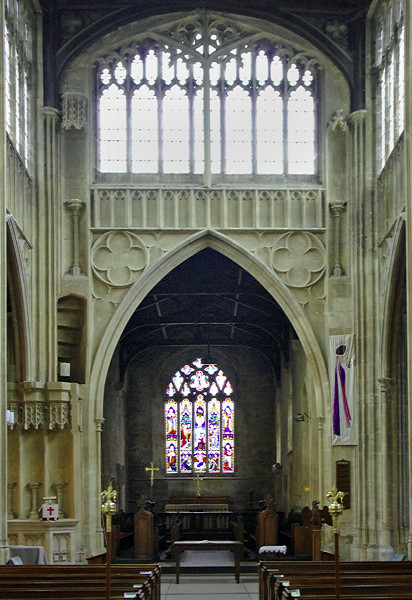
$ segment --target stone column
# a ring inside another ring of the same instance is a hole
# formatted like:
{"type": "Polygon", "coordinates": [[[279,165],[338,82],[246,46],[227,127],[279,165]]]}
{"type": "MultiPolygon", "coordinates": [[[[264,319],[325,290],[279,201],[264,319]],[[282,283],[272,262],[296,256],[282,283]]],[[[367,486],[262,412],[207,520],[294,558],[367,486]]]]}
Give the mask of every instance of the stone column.
{"type": "MultiPolygon", "coordinates": [[[[380,560],[393,560],[394,550],[391,543],[393,526],[392,525],[391,512],[390,485],[383,486],[381,499],[379,503],[381,513],[380,520],[382,524],[381,540],[380,545],[380,560]]],[[[389,424],[390,420],[390,411],[391,397],[390,390],[391,378],[383,377],[378,380],[381,386],[381,399],[380,403],[381,409],[381,418],[382,424],[389,424]]],[[[388,430],[385,426],[381,433],[382,479],[387,482],[391,481],[390,466],[388,448],[388,430]]]]}
{"type": "Polygon", "coordinates": [[[96,541],[98,545],[100,543],[101,547],[104,547],[104,530],[102,525],[101,512],[101,443],[101,436],[103,424],[105,419],[101,417],[95,418],[96,430],[96,465],[99,465],[99,469],[97,469],[96,488],[97,493],[96,520],[96,541]]]}
{"type": "Polygon", "coordinates": [[[27,484],[30,489],[32,497],[31,504],[31,510],[28,516],[28,518],[34,520],[39,519],[39,515],[38,508],[39,510],[38,501],[38,491],[40,486],[40,482],[30,482],[27,484]]]}
{"type": "Polygon", "coordinates": [[[40,234],[39,257],[40,267],[39,272],[44,273],[43,284],[39,289],[39,316],[44,314],[44,318],[38,318],[39,336],[39,348],[43,348],[43,353],[39,360],[39,366],[43,363],[45,367],[44,378],[49,381],[55,381],[57,377],[57,366],[55,358],[57,354],[57,326],[56,303],[59,262],[56,258],[60,251],[59,234],[60,230],[59,224],[60,171],[59,130],[59,114],[56,108],[44,107],[44,162],[45,168],[43,186],[44,184],[44,203],[42,208],[39,204],[39,222],[43,224],[44,229],[40,234]]]}
{"type": "Polygon", "coordinates": [[[15,514],[13,508],[13,490],[16,484],[16,482],[11,482],[9,481],[7,485],[8,487],[8,499],[7,508],[8,506],[7,515],[7,519],[9,520],[14,519],[16,515],[15,514]]]}
{"type": "Polygon", "coordinates": [[[341,264],[341,215],[345,209],[346,203],[339,201],[332,201],[330,204],[330,209],[332,214],[333,220],[334,246],[334,251],[332,273],[332,277],[342,277],[344,274],[344,270],[341,264]]]}
{"type": "Polygon", "coordinates": [[[64,489],[67,484],[68,483],[62,482],[57,482],[59,483],[54,483],[54,486],[56,490],[57,499],[57,503],[59,508],[59,517],[60,519],[65,518],[65,514],[63,510],[63,493],[64,489]]]}
{"type": "MultiPolygon", "coordinates": [[[[408,387],[409,439],[412,440],[412,261],[412,163],[412,94],[411,90],[412,82],[412,8],[410,2],[406,2],[404,6],[405,38],[405,120],[405,147],[406,167],[404,175],[405,179],[406,219],[406,263],[407,311],[407,374],[406,378],[408,387]]],[[[412,479],[411,442],[409,441],[409,515],[412,515],[412,479]]],[[[412,528],[410,524],[408,543],[408,559],[412,560],[412,528]]]]}
{"type": "Polygon", "coordinates": [[[76,276],[82,275],[82,270],[80,264],[80,250],[79,246],[80,226],[80,213],[83,208],[85,204],[82,200],[76,199],[72,199],[67,202],[66,205],[72,213],[73,225],[73,262],[72,266],[70,270],[71,275],[76,276]]]}
{"type": "Polygon", "coordinates": [[[358,495],[359,501],[354,506],[354,533],[356,541],[352,550],[353,559],[362,560],[377,560],[379,555],[378,540],[378,522],[376,505],[371,506],[370,498],[381,497],[383,484],[375,454],[380,450],[380,438],[381,426],[378,407],[379,399],[376,388],[377,375],[374,359],[376,352],[376,322],[378,311],[376,296],[376,265],[373,215],[377,213],[373,204],[371,166],[367,159],[366,145],[370,137],[366,110],[360,110],[351,114],[348,120],[351,131],[351,152],[352,162],[348,171],[351,175],[351,185],[348,206],[350,212],[352,236],[350,242],[352,257],[351,263],[352,267],[354,327],[356,350],[356,363],[358,367],[355,392],[358,399],[358,463],[354,473],[355,482],[354,493],[358,495]]]}
{"type": "MultiPolygon", "coordinates": [[[[7,507],[7,424],[6,420],[7,398],[7,352],[0,352],[0,359],[0,506],[7,507]]],[[[7,145],[5,122],[4,87],[4,76],[0,81],[0,159],[1,163],[0,172],[0,256],[5,257],[7,236],[6,223],[6,176],[7,170],[6,165],[7,145]]],[[[0,260],[0,343],[2,348],[6,348],[7,340],[7,324],[6,320],[7,314],[7,297],[6,293],[7,285],[7,265],[5,260],[0,260]]],[[[5,564],[8,558],[7,519],[6,509],[1,511],[0,518],[0,564],[5,564]]],[[[4,16],[5,0],[0,0],[0,26],[2,33],[5,27],[4,16]]],[[[0,64],[4,65],[4,45],[3,42],[0,46],[0,64]]]]}

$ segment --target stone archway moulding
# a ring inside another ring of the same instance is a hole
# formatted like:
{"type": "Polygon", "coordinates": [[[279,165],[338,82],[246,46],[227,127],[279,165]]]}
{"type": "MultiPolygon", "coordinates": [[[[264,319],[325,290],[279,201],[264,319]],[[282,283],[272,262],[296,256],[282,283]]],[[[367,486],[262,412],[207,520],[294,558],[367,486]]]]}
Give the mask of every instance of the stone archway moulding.
{"type": "MultiPolygon", "coordinates": [[[[278,278],[274,272],[269,270],[261,261],[245,249],[222,234],[214,231],[204,231],[194,235],[171,251],[161,260],[152,265],[122,300],[107,327],[96,353],[92,368],[90,382],[90,397],[95,399],[94,411],[91,407],[90,416],[93,420],[101,420],[103,415],[104,387],[110,362],[121,335],[129,319],[140,303],[155,285],[167,274],[184,261],[203,249],[209,247],[229,258],[253,275],[276,300],[287,315],[297,334],[304,350],[313,379],[315,398],[312,408],[312,415],[317,417],[318,423],[322,423],[327,413],[329,384],[327,368],[314,332],[302,308],[289,290],[278,278]]],[[[322,491],[323,469],[323,447],[326,442],[322,428],[319,424],[319,486],[322,491]]]]}
{"type": "Polygon", "coordinates": [[[397,288],[398,281],[397,281],[399,261],[402,260],[401,249],[405,233],[405,215],[403,212],[395,222],[390,239],[390,250],[384,265],[385,272],[383,279],[386,283],[384,294],[383,316],[382,323],[382,340],[381,363],[381,378],[385,379],[389,377],[391,366],[392,352],[390,346],[390,341],[393,335],[391,319],[392,317],[394,297],[398,293],[397,288]]]}
{"type": "Polygon", "coordinates": [[[7,214],[8,244],[8,270],[13,278],[13,287],[15,291],[15,300],[17,304],[17,311],[19,315],[19,327],[21,366],[21,374],[22,380],[29,381],[33,379],[32,370],[32,362],[31,339],[29,323],[30,323],[30,316],[27,284],[25,262],[21,246],[22,241],[30,250],[32,246],[18,226],[15,220],[11,215],[7,214]]]}

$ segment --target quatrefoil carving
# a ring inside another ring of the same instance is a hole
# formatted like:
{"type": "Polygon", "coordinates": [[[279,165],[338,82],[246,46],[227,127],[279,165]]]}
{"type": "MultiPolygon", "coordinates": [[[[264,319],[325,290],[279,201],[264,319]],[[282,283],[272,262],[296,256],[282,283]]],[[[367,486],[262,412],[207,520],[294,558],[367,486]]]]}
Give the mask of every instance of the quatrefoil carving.
{"type": "Polygon", "coordinates": [[[305,232],[290,232],[280,237],[273,248],[272,259],[272,264],[274,269],[285,284],[290,287],[299,288],[303,288],[311,286],[323,276],[325,269],[325,250],[320,240],[312,234],[305,232]]]}
{"type": "Polygon", "coordinates": [[[145,269],[148,262],[147,250],[139,238],[135,235],[129,232],[109,232],[100,237],[93,246],[92,253],[92,265],[95,276],[101,281],[111,287],[127,287],[134,283],[145,269]]]}

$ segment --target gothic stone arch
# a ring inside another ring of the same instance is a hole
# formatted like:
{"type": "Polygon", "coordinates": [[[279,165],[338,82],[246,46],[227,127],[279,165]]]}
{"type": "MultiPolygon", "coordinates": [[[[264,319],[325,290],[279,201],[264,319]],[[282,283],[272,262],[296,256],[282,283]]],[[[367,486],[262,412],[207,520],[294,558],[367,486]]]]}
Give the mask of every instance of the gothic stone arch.
{"type": "MultiPolygon", "coordinates": [[[[101,427],[103,420],[103,410],[104,388],[110,362],[122,332],[129,319],[147,293],[167,274],[183,261],[203,249],[209,247],[228,257],[253,275],[266,290],[270,292],[288,317],[300,340],[306,356],[312,377],[315,397],[311,406],[312,417],[318,418],[318,440],[317,461],[319,488],[319,493],[323,494],[324,462],[324,450],[331,442],[330,435],[323,430],[323,423],[328,410],[328,394],[329,388],[327,370],[316,336],[302,308],[287,287],[268,268],[249,252],[220,233],[209,231],[204,231],[194,235],[149,268],[136,284],[128,292],[119,305],[106,329],[96,353],[92,367],[90,383],[90,397],[96,404],[90,406],[89,417],[89,427],[90,435],[101,427]]],[[[95,498],[95,523],[99,522],[100,516],[100,449],[96,447],[91,454],[96,456],[95,475],[94,482],[90,481],[90,498],[95,498]]],[[[98,447],[100,436],[94,436],[98,447]]]]}

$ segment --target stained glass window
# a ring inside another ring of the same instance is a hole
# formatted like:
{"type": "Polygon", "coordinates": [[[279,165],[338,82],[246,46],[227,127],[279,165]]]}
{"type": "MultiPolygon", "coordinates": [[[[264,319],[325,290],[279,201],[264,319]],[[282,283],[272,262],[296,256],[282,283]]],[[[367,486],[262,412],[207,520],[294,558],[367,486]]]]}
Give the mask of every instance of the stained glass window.
{"type": "Polygon", "coordinates": [[[139,37],[123,51],[100,60],[97,67],[98,129],[98,170],[102,173],[127,173],[156,177],[160,180],[180,175],[202,178],[206,184],[233,176],[316,175],[316,102],[317,66],[314,60],[304,54],[285,47],[276,39],[254,28],[236,24],[204,13],[201,17],[191,17],[151,32],[150,37],[139,37]]]}
{"type": "Polygon", "coordinates": [[[232,385],[222,370],[216,364],[204,364],[199,357],[191,363],[185,365],[174,374],[166,390],[165,411],[165,449],[166,473],[171,474],[200,473],[227,474],[234,473],[234,406],[232,385]]]}

